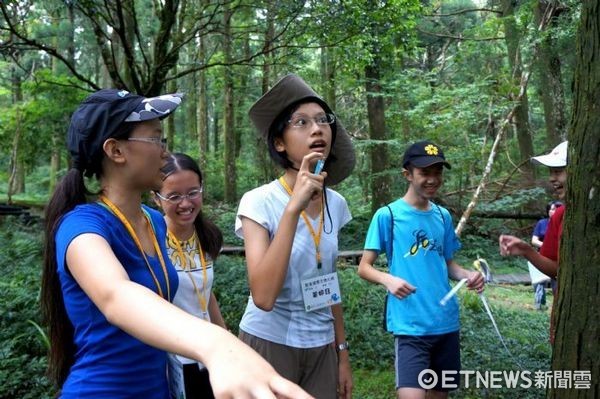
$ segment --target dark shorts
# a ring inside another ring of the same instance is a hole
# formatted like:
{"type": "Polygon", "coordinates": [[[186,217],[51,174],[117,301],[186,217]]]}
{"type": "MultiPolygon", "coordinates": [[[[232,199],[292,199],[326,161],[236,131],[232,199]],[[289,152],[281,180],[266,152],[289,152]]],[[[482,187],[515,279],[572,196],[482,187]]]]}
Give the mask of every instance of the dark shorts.
{"type": "Polygon", "coordinates": [[[446,375],[445,384],[460,385],[460,342],[459,331],[450,333],[437,335],[418,336],[402,335],[395,336],[395,353],[396,389],[403,388],[423,388],[419,383],[418,377],[422,370],[430,369],[434,371],[438,378],[438,382],[432,389],[436,391],[450,391],[457,388],[442,388],[442,370],[456,371],[455,374],[446,375]]]}

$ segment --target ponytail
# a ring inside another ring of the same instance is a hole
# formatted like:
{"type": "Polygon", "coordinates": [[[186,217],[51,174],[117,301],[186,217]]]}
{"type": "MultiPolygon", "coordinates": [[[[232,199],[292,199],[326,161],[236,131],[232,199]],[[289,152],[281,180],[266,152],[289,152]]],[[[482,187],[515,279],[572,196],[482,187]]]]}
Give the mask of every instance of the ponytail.
{"type": "Polygon", "coordinates": [[[89,193],[85,187],[82,172],[76,169],[71,169],[61,180],[57,186],[45,210],[45,246],[42,279],[41,296],[41,304],[43,319],[49,329],[50,347],[48,357],[48,373],[50,378],[58,387],[62,387],[74,361],[75,349],[73,327],[67,315],[63,299],[57,268],[55,234],[62,217],[76,206],[87,202],[85,195],[89,193]]]}
{"type": "Polygon", "coordinates": [[[221,250],[223,242],[223,235],[219,228],[211,221],[203,218],[202,210],[200,211],[194,222],[196,233],[199,239],[201,248],[207,253],[208,253],[213,261],[217,258],[221,250]]]}

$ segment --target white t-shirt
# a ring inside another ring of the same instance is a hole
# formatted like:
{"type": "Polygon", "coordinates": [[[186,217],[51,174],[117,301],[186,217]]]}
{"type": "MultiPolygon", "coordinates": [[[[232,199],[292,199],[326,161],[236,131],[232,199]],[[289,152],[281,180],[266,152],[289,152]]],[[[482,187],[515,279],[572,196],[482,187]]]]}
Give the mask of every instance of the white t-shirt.
{"type": "MultiPolygon", "coordinates": [[[[170,259],[177,272],[179,280],[179,287],[173,300],[173,304],[193,315],[210,321],[210,317],[208,313],[208,305],[210,298],[214,275],[213,262],[209,255],[204,251],[204,255],[206,262],[206,283],[204,283],[204,274],[201,263],[198,242],[195,235],[188,241],[179,241],[182,252],[184,257],[183,262],[176,244],[172,241],[172,237],[170,234],[167,239],[167,252],[170,259]],[[196,287],[200,294],[204,299],[206,307],[206,313],[202,313],[201,304],[196,291],[196,287]],[[190,265],[189,271],[187,265],[190,265]]],[[[201,363],[196,361],[176,354],[177,359],[183,364],[199,363],[200,368],[206,367],[201,363]]]]}
{"type": "MultiPolygon", "coordinates": [[[[325,345],[334,341],[333,318],[330,307],[310,312],[305,312],[301,288],[301,281],[306,278],[335,271],[338,247],[338,234],[341,228],[352,219],[345,199],[335,191],[327,189],[327,201],[331,220],[325,208],[323,231],[321,236],[320,249],[322,264],[321,270],[317,272],[316,251],[315,244],[303,218],[299,217],[296,233],[294,237],[288,270],[282,289],[271,312],[267,312],[256,307],[250,295],[245,313],[240,323],[240,329],[257,337],[276,343],[298,348],[311,348],[325,345]]],[[[276,179],[272,182],[245,193],[240,202],[236,218],[235,233],[243,239],[241,217],[246,217],[265,227],[272,241],[277,230],[284,210],[289,200],[289,195],[276,179]]],[[[319,217],[312,219],[308,217],[313,226],[313,230],[317,232],[319,225],[319,217]]]]}

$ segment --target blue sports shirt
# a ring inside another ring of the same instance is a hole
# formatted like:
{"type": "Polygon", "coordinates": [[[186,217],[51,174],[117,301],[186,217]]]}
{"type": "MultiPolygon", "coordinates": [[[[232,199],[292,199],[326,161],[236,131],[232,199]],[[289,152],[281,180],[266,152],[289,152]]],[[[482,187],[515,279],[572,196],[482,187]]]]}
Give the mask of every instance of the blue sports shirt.
{"type": "MultiPolygon", "coordinates": [[[[66,311],[74,327],[75,361],[62,388],[61,398],[128,398],[169,399],[166,371],[167,354],[140,341],[110,323],[72,277],[66,265],[66,251],[72,240],[81,234],[90,233],[101,235],[109,244],[131,280],[157,293],[155,283],[138,248],[121,222],[107,209],[95,202],[78,206],[63,217],[55,237],[58,270],[66,311]]],[[[165,247],[166,225],[161,215],[157,211],[144,207],[150,216],[155,233],[166,263],[170,283],[171,299],[179,286],[177,274],[170,261],[165,247]]],[[[146,256],[165,294],[167,289],[163,271],[157,256],[146,256]]]]}
{"type": "Polygon", "coordinates": [[[417,336],[441,334],[457,331],[459,327],[459,318],[458,303],[455,296],[444,306],[440,305],[440,301],[450,289],[446,262],[453,259],[454,252],[460,248],[460,243],[454,231],[451,216],[446,209],[430,202],[430,209],[426,211],[419,210],[411,206],[402,199],[398,199],[389,205],[392,211],[394,220],[393,243],[391,243],[391,216],[388,207],[381,207],[373,217],[367,235],[364,249],[388,254],[389,272],[394,276],[399,277],[416,287],[416,292],[403,299],[388,294],[387,303],[387,330],[396,335],[412,335],[417,336]]]}

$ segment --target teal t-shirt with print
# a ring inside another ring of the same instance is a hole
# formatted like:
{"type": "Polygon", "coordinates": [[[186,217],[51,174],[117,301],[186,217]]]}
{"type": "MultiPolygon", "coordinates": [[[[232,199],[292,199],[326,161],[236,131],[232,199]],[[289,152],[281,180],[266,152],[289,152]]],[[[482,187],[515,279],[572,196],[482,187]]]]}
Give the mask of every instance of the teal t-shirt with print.
{"type": "Polygon", "coordinates": [[[378,210],[373,217],[367,235],[364,249],[387,254],[390,274],[403,279],[416,287],[416,292],[403,299],[388,294],[386,316],[388,330],[396,335],[414,335],[419,336],[441,334],[457,331],[459,327],[459,311],[456,296],[443,306],[439,302],[451,288],[449,284],[447,264],[461,245],[454,231],[451,216],[446,209],[430,202],[429,210],[425,211],[414,208],[401,198],[389,204],[393,215],[393,244],[392,239],[390,209],[383,207],[378,210]]]}

